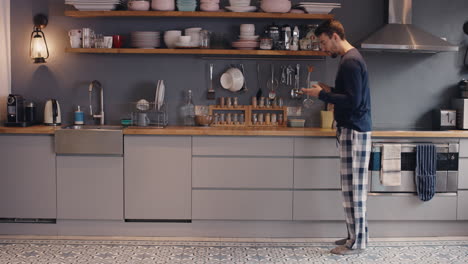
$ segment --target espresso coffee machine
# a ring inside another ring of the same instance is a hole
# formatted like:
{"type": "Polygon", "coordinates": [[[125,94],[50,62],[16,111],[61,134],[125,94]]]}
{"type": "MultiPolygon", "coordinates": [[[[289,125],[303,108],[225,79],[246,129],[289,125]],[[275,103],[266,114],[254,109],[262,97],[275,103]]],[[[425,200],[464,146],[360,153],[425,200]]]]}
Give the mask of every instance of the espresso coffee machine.
{"type": "Polygon", "coordinates": [[[10,94],[7,98],[7,121],[4,126],[17,127],[23,127],[30,126],[34,124],[35,124],[35,120],[25,120],[25,115],[24,111],[25,107],[24,102],[24,98],[20,95],[14,94],[10,94]]]}

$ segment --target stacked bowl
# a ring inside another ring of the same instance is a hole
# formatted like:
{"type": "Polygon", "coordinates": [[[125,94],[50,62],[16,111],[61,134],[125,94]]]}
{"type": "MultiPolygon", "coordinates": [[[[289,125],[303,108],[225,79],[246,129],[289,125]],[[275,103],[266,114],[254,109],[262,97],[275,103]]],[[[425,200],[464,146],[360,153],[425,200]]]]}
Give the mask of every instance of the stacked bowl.
{"type": "Polygon", "coordinates": [[[260,7],[264,12],[277,13],[286,13],[290,11],[292,6],[291,1],[287,0],[262,0],[261,3],[260,7]]]}
{"type": "Polygon", "coordinates": [[[152,0],[151,3],[151,8],[152,10],[163,11],[174,11],[175,9],[175,0],[152,0]]]}
{"type": "Polygon", "coordinates": [[[199,27],[195,27],[193,28],[188,28],[184,30],[184,35],[186,36],[190,36],[191,38],[190,46],[193,47],[199,47],[200,45],[200,31],[203,29],[199,27]]]}
{"type": "Polygon", "coordinates": [[[203,11],[208,11],[210,12],[219,11],[219,4],[220,0],[200,0],[200,10],[203,11]]]}
{"type": "Polygon", "coordinates": [[[239,39],[240,40],[232,42],[232,46],[237,49],[246,50],[251,50],[259,47],[259,40],[258,42],[259,36],[255,34],[255,25],[253,24],[241,24],[240,28],[240,32],[239,39]]]}
{"type": "Polygon", "coordinates": [[[137,48],[153,48],[160,47],[160,32],[156,31],[138,31],[134,32],[131,32],[131,46],[137,48]]]}
{"type": "Polygon", "coordinates": [[[177,9],[180,11],[195,11],[197,4],[196,0],[177,0],[177,9]]]}
{"type": "Polygon", "coordinates": [[[250,0],[229,0],[230,6],[226,6],[225,8],[231,11],[236,12],[251,12],[256,10],[256,7],[250,5],[250,0]]]}

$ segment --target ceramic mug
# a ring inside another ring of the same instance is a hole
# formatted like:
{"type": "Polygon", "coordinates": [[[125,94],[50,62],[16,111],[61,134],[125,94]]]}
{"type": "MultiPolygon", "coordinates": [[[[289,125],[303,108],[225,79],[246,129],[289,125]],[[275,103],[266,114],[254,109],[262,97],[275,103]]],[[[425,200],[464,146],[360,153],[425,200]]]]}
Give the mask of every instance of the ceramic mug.
{"type": "Polygon", "coordinates": [[[121,35],[113,35],[112,38],[112,47],[115,48],[121,48],[123,45],[123,36],[121,35]]]}

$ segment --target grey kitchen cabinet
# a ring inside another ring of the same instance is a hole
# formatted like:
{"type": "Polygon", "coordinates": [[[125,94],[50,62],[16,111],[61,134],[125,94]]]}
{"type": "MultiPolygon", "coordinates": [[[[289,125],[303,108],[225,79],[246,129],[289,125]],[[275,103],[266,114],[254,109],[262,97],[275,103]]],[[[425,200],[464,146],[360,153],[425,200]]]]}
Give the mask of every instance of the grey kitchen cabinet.
{"type": "Polygon", "coordinates": [[[459,146],[460,147],[459,152],[459,157],[461,157],[468,158],[468,139],[460,139],[459,146]]]}
{"type": "Polygon", "coordinates": [[[416,195],[408,194],[380,194],[378,195],[369,195],[367,205],[368,219],[371,220],[456,220],[457,200],[457,196],[449,194],[437,194],[429,201],[425,202],[420,200],[416,195]]]}
{"type": "Polygon", "coordinates": [[[105,155],[100,156],[90,155],[85,156],[77,155],[57,155],[57,214],[59,219],[86,220],[123,220],[123,156],[105,155]]]}
{"type": "Polygon", "coordinates": [[[291,177],[293,169],[293,158],[263,157],[220,157],[193,157],[192,162],[192,187],[195,188],[287,188],[291,189],[293,184],[293,177],[291,177]]]}
{"type": "Polygon", "coordinates": [[[458,182],[458,189],[463,189],[468,190],[468,158],[459,158],[459,163],[458,182]]]}
{"type": "Polygon", "coordinates": [[[124,138],[124,147],[125,151],[124,158],[125,167],[124,171],[125,183],[125,219],[154,220],[186,220],[191,219],[191,136],[159,136],[127,135],[124,138]]]}
{"type": "Polygon", "coordinates": [[[294,189],[341,189],[340,178],[340,167],[339,158],[294,158],[294,189]]]}
{"type": "Polygon", "coordinates": [[[53,136],[49,135],[14,135],[4,134],[0,136],[0,166],[1,170],[0,177],[0,218],[21,218],[44,219],[56,219],[56,181],[54,143],[53,136]]]}
{"type": "Polygon", "coordinates": [[[314,220],[318,221],[329,220],[343,220],[345,219],[343,206],[342,205],[343,200],[341,191],[335,190],[310,191],[304,190],[294,190],[293,220],[314,220]]]}
{"type": "Polygon", "coordinates": [[[458,195],[457,212],[457,220],[468,220],[468,190],[463,190],[465,191],[458,191],[458,195]]]}
{"type": "Polygon", "coordinates": [[[193,219],[208,220],[292,220],[292,200],[293,192],[286,190],[192,190],[193,202],[193,219]]]}
{"type": "Polygon", "coordinates": [[[311,157],[338,157],[339,155],[338,149],[336,146],[336,139],[328,137],[329,138],[312,137],[314,138],[301,138],[299,137],[294,139],[294,157],[304,157],[302,156],[311,157]]]}

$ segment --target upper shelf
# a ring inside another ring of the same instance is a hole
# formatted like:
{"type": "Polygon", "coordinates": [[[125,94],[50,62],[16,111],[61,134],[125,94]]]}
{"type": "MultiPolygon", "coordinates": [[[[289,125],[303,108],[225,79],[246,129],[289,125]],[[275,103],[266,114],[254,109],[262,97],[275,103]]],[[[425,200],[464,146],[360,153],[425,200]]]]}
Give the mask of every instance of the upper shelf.
{"type": "Polygon", "coordinates": [[[124,48],[81,48],[66,48],[65,52],[74,53],[98,53],[119,54],[117,53],[126,54],[182,54],[215,55],[241,55],[264,56],[326,56],[326,53],[319,51],[300,51],[278,50],[248,50],[226,49],[168,49],[164,48],[152,49],[124,48]]]}
{"type": "Polygon", "coordinates": [[[197,17],[214,18],[218,17],[223,18],[262,18],[285,19],[331,19],[335,16],[331,14],[308,14],[286,13],[274,13],[252,12],[211,12],[195,11],[191,12],[179,11],[65,11],[66,16],[79,18],[92,17],[197,17]]]}

